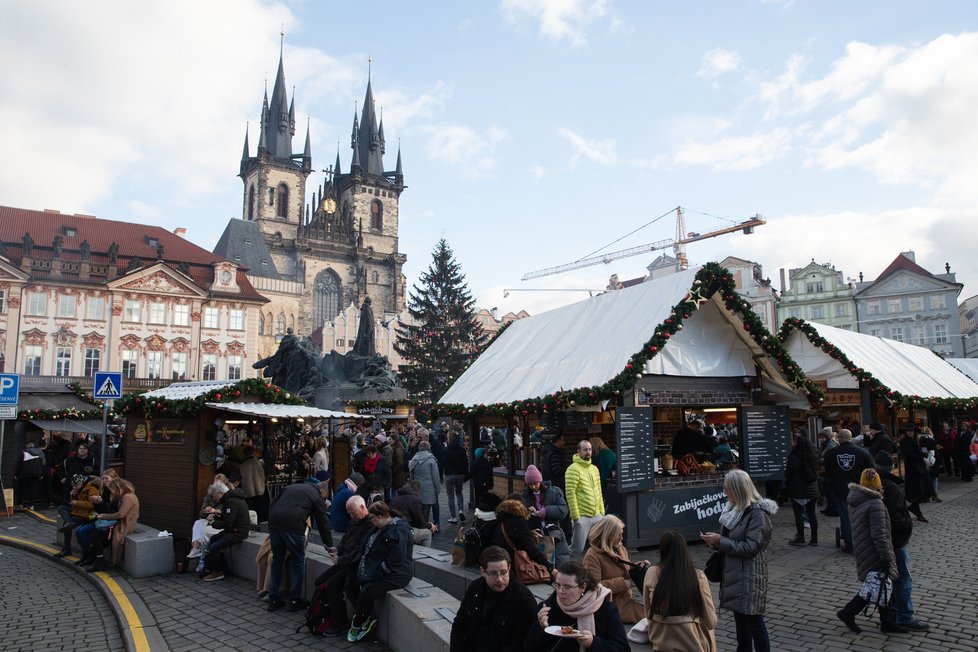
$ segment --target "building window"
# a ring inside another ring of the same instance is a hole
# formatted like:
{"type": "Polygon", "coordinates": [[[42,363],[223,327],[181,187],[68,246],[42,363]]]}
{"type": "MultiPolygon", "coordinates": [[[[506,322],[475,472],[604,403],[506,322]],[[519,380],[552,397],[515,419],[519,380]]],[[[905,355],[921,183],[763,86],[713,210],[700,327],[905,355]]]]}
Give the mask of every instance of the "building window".
{"type": "Polygon", "coordinates": [[[797,319],[801,319],[801,312],[800,308],[790,308],[788,312],[789,313],[789,317],[797,319]]]}
{"type": "Polygon", "coordinates": [[[56,352],[55,376],[71,376],[71,364],[72,350],[68,347],[57,347],[56,352]]]}
{"type": "Polygon", "coordinates": [[[105,308],[106,302],[104,297],[99,297],[89,296],[86,301],[86,319],[93,320],[105,320],[105,308]]]}
{"type": "Polygon", "coordinates": [[[848,304],[842,303],[838,304],[835,304],[835,317],[847,317],[849,314],[848,308],[848,304]]]}
{"type": "Polygon", "coordinates": [[[126,349],[121,352],[122,373],[125,378],[134,378],[137,374],[137,369],[138,353],[136,350],[126,349]]]}
{"type": "Polygon", "coordinates": [[[203,316],[204,320],[203,327],[208,328],[215,329],[219,328],[219,313],[217,307],[205,307],[203,316]]]}
{"type": "Polygon", "coordinates": [[[934,294],[930,296],[930,303],[931,309],[944,309],[946,305],[945,299],[945,295],[941,294],[934,294]]]}
{"type": "Polygon", "coordinates": [[[902,311],[901,301],[898,297],[897,299],[887,299],[887,310],[888,314],[899,313],[902,311]]]}
{"type": "Polygon", "coordinates": [[[228,380],[240,380],[241,377],[243,361],[242,356],[230,355],[232,356],[228,356],[228,374],[227,376],[228,380]]]}
{"type": "Polygon", "coordinates": [[[277,207],[277,216],[283,219],[287,219],[288,215],[289,193],[289,187],[283,183],[278,186],[277,193],[278,206],[277,207]]]}
{"type": "Polygon", "coordinates": [[[215,380],[216,376],[217,356],[213,354],[205,354],[202,358],[202,380],[215,380]]]}
{"type": "Polygon", "coordinates": [[[151,379],[161,379],[162,373],[163,353],[160,351],[149,351],[147,354],[147,377],[151,379]]]}
{"type": "Polygon", "coordinates": [[[254,221],[255,217],[254,215],[255,203],[255,188],[253,183],[249,189],[248,200],[248,206],[247,213],[249,221],[254,221]]]}
{"type": "Polygon", "coordinates": [[[265,335],[265,319],[264,314],[259,311],[258,320],[258,331],[259,335],[265,335]]]}
{"type": "Polygon", "coordinates": [[[165,324],[165,305],[161,302],[151,302],[149,305],[148,323],[153,324],[165,324]]]}
{"type": "Polygon", "coordinates": [[[340,312],[341,290],[339,278],[333,271],[326,269],[317,274],[314,284],[314,299],[313,330],[320,328],[328,321],[332,322],[340,312]]]}
{"type": "Polygon", "coordinates": [[[919,312],[923,311],[923,297],[918,295],[916,296],[911,296],[908,298],[909,310],[913,312],[919,312]]]}
{"type": "Polygon", "coordinates": [[[26,345],[25,352],[24,375],[29,376],[35,376],[40,375],[41,369],[41,363],[43,351],[41,345],[26,345]]]}
{"type": "Polygon", "coordinates": [[[190,326],[190,306],[187,304],[176,304],[174,307],[174,315],[173,322],[175,326],[190,326]]]}
{"type": "Polygon", "coordinates": [[[172,358],[171,372],[173,381],[182,381],[186,379],[188,356],[187,352],[174,352],[172,358]]]}
{"type": "Polygon", "coordinates": [[[811,313],[812,319],[824,319],[824,306],[811,306],[811,313]]]}
{"type": "Polygon", "coordinates": [[[806,293],[818,293],[823,292],[823,281],[815,281],[811,282],[806,282],[806,293]]]}
{"type": "Polygon", "coordinates": [[[28,299],[28,309],[27,314],[31,316],[46,316],[46,304],[47,294],[43,292],[30,292],[28,299]]]}
{"type": "Polygon", "coordinates": [[[229,324],[228,328],[231,330],[244,330],[244,311],[241,309],[231,309],[229,312],[229,324]]]}
{"type": "Polygon", "coordinates": [[[870,335],[876,337],[882,337],[883,333],[882,329],[880,328],[874,328],[870,329],[870,335]]]}
{"type": "Polygon", "coordinates": [[[924,326],[920,325],[916,325],[912,327],[912,343],[916,345],[925,345],[925,330],[924,326]]]}
{"type": "Polygon", "coordinates": [[[383,227],[383,203],[379,200],[373,200],[370,207],[371,229],[377,231],[382,231],[383,227]]]}
{"type": "Polygon", "coordinates": [[[904,340],[904,333],[902,327],[895,326],[890,328],[890,338],[896,341],[903,342],[904,340]]]}
{"type": "Polygon", "coordinates": [[[867,306],[867,314],[872,315],[877,315],[881,314],[881,305],[879,301],[871,301],[866,304],[867,306]]]}
{"type": "Polygon", "coordinates": [[[101,350],[90,348],[85,350],[84,365],[84,373],[85,377],[92,377],[94,373],[100,370],[100,362],[101,350]]]}
{"type": "Polygon", "coordinates": [[[946,324],[934,324],[934,331],[935,343],[940,344],[944,344],[948,343],[947,328],[946,324]]]}
{"type": "Polygon", "coordinates": [[[57,316],[61,318],[74,318],[76,313],[76,307],[77,299],[75,295],[63,294],[59,296],[58,312],[57,316]]]}
{"type": "Polygon", "coordinates": [[[6,313],[7,309],[7,291],[4,289],[0,289],[0,314],[6,313]]]}
{"type": "Polygon", "coordinates": [[[284,313],[280,313],[276,319],[276,335],[284,335],[286,331],[286,319],[284,313]]]}
{"type": "Polygon", "coordinates": [[[130,322],[141,322],[141,308],[140,301],[136,300],[130,300],[126,299],[124,306],[124,312],[123,321],[130,322]]]}

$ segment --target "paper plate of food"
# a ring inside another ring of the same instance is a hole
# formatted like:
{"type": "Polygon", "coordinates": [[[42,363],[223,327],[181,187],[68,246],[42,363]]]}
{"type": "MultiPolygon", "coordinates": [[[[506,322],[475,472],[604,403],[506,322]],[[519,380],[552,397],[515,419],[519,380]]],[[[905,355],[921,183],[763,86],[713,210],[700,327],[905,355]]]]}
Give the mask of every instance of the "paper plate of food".
{"type": "Polygon", "coordinates": [[[545,633],[556,636],[567,637],[576,637],[580,635],[580,631],[570,626],[563,626],[553,625],[545,628],[545,633]]]}

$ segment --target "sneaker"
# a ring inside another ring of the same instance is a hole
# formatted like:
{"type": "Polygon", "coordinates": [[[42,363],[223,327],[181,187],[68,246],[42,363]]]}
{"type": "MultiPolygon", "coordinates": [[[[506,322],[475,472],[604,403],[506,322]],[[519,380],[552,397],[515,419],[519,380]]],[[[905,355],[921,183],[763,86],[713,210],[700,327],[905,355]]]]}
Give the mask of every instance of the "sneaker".
{"type": "Polygon", "coordinates": [[[202,554],[202,549],[200,548],[193,548],[187,556],[189,558],[197,558],[201,556],[202,554]]]}
{"type": "Polygon", "coordinates": [[[258,592],[258,596],[257,596],[259,600],[265,600],[267,601],[269,593],[268,591],[263,590],[258,592]]]}
{"type": "Polygon", "coordinates": [[[346,637],[348,642],[355,642],[359,641],[361,637],[360,634],[362,627],[355,624],[355,618],[354,618],[347,633],[346,637]]]}
{"type": "Polygon", "coordinates": [[[911,631],[928,631],[930,626],[915,619],[907,622],[898,623],[898,625],[907,629],[911,631]]]}
{"type": "Polygon", "coordinates": [[[275,611],[284,605],[284,603],[281,599],[273,600],[270,597],[267,607],[267,611],[271,612],[275,611]]]}
{"type": "Polygon", "coordinates": [[[458,522],[458,520],[454,517],[448,519],[448,522],[454,524],[458,522]]]}
{"type": "Polygon", "coordinates": [[[224,573],[219,571],[213,571],[202,577],[203,581],[207,581],[207,582],[220,580],[225,577],[224,573]]]}
{"type": "MultiPolygon", "coordinates": [[[[368,617],[363,626],[357,629],[352,642],[358,642],[365,638],[375,629],[378,622],[376,618],[368,617]]],[[[348,635],[348,641],[351,641],[349,633],[348,635]]],[[[351,627],[351,635],[354,631],[351,627]]]]}
{"type": "Polygon", "coordinates": [[[294,612],[299,611],[304,609],[309,605],[306,601],[302,599],[298,599],[300,600],[290,601],[288,608],[288,612],[294,612]]]}

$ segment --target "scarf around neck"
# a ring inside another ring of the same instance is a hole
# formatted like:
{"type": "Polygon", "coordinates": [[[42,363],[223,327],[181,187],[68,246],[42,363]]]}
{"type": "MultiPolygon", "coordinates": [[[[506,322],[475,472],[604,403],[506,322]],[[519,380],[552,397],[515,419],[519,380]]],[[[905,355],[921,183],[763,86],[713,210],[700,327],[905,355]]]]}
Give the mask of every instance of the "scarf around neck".
{"type": "MultiPolygon", "coordinates": [[[[587,631],[596,637],[594,614],[611,595],[611,590],[599,584],[596,589],[586,592],[577,600],[569,604],[565,604],[558,593],[556,600],[559,607],[566,615],[577,619],[577,630],[582,631],[587,631]]],[[[582,651],[585,647],[579,646],[582,651]]]]}

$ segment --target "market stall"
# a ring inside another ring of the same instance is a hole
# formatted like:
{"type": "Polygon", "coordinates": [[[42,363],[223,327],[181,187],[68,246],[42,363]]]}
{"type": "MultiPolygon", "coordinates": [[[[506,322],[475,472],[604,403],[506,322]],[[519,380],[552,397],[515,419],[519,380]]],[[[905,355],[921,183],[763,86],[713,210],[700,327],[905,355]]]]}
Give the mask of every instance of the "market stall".
{"type": "Polygon", "coordinates": [[[756,481],[781,478],[790,438],[789,408],[803,409],[821,400],[822,391],[807,378],[734,288],[732,276],[714,262],[512,323],[447,392],[436,407],[444,413],[527,418],[534,413],[541,423],[555,422],[563,434],[568,458],[582,437],[599,430],[617,454],[617,478],[611,489],[620,495],[620,514],[626,522],[626,545],[656,545],[663,531],[676,528],[692,540],[703,529],[712,527],[723,503],[721,470],[704,457],[690,460],[669,460],[674,437],[693,417],[710,419],[708,410],[722,410],[737,426],[724,429],[739,441],[747,469],[756,481]]]}

